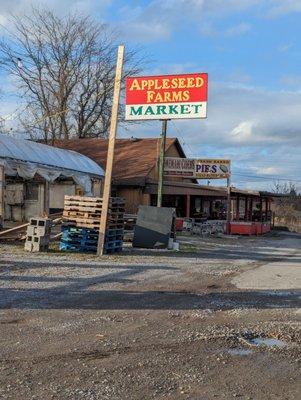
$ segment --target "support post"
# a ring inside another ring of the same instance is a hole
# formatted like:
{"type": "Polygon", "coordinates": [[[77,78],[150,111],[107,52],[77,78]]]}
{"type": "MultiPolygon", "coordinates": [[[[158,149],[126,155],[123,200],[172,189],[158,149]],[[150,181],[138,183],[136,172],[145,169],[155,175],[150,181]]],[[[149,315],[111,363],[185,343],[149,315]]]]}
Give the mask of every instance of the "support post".
{"type": "Polygon", "coordinates": [[[253,199],[251,196],[250,201],[250,207],[249,214],[250,212],[249,217],[249,219],[252,223],[253,217],[253,199]]]}
{"type": "Polygon", "coordinates": [[[3,227],[4,221],[4,214],[5,210],[4,205],[4,200],[5,182],[5,173],[4,166],[1,166],[0,164],[0,228],[3,227]]]}
{"type": "Polygon", "coordinates": [[[267,223],[268,219],[268,198],[266,198],[265,201],[266,205],[265,203],[265,220],[267,223]]]}
{"type": "Polygon", "coordinates": [[[227,219],[226,228],[226,232],[229,236],[231,233],[231,181],[229,176],[227,179],[227,219]]]}
{"type": "Polygon", "coordinates": [[[48,181],[45,181],[44,188],[43,211],[43,215],[44,217],[48,217],[49,216],[50,200],[50,185],[48,181]]]}
{"type": "Polygon", "coordinates": [[[191,201],[191,197],[188,193],[188,195],[186,195],[186,217],[189,218],[190,218],[190,209],[191,201]]]}
{"type": "Polygon", "coordinates": [[[262,225],[263,219],[263,201],[261,197],[260,198],[260,221],[262,225]]]}
{"type": "Polygon", "coordinates": [[[260,234],[262,234],[262,232],[263,226],[262,228],[263,222],[263,200],[261,196],[260,199],[260,234]]]}
{"type": "Polygon", "coordinates": [[[247,221],[248,219],[248,205],[249,199],[247,195],[245,198],[245,211],[244,220],[247,221]]]}
{"type": "Polygon", "coordinates": [[[211,220],[213,217],[213,202],[210,198],[209,201],[209,216],[211,220]]]}
{"type": "Polygon", "coordinates": [[[162,128],[160,142],[160,152],[159,159],[158,180],[158,186],[157,203],[157,207],[162,207],[163,188],[164,170],[165,149],[166,145],[166,140],[167,124],[167,120],[162,120],[162,128]]]}
{"type": "Polygon", "coordinates": [[[104,253],[105,238],[110,197],[111,189],[111,184],[113,165],[114,152],[117,126],[119,104],[121,83],[123,63],[124,53],[124,46],[120,45],[118,48],[114,88],[112,108],[110,129],[108,147],[107,154],[107,158],[105,178],[104,186],[101,218],[99,231],[98,246],[98,250],[97,252],[98,256],[103,255],[104,253]]]}
{"type": "Polygon", "coordinates": [[[235,217],[238,222],[240,219],[240,198],[239,194],[237,194],[236,201],[236,217],[235,217]]]}

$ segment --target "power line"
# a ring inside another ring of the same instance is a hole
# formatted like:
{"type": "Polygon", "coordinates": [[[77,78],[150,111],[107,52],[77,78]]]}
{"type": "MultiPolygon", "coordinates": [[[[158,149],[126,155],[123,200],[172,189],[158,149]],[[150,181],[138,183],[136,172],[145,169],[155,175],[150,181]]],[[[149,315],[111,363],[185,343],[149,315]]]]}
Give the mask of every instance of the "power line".
{"type": "Polygon", "coordinates": [[[172,119],[171,121],[174,127],[178,133],[183,143],[184,146],[185,144],[188,148],[190,153],[190,156],[193,156],[193,152],[192,148],[191,148],[189,143],[186,143],[180,131],[172,119]]]}
{"type": "Polygon", "coordinates": [[[239,176],[249,178],[257,179],[274,180],[281,180],[290,181],[301,182],[301,180],[299,180],[287,177],[280,177],[270,176],[252,175],[237,173],[232,173],[232,175],[237,176],[239,176]]]}

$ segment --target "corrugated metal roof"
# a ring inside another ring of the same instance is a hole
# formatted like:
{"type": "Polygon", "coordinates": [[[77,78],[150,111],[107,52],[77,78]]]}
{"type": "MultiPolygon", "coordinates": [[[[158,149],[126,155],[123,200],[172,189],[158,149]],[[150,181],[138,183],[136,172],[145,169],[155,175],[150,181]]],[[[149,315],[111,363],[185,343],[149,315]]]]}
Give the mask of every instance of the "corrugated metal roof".
{"type": "Polygon", "coordinates": [[[104,170],[95,162],[86,156],[74,151],[66,150],[27,140],[14,138],[9,136],[1,135],[0,133],[0,158],[6,159],[11,159],[25,162],[29,162],[50,167],[75,171],[97,176],[104,176],[104,170]]]}

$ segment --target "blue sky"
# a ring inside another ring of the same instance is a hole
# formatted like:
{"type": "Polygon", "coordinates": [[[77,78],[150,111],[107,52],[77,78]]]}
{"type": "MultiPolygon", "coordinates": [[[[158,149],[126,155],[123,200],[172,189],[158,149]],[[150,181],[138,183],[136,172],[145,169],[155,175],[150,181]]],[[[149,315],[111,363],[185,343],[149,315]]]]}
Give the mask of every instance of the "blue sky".
{"type": "MultiPolygon", "coordinates": [[[[146,74],[196,72],[209,72],[209,91],[208,116],[207,120],[177,121],[169,123],[168,135],[180,138],[187,156],[202,157],[230,157],[233,163],[233,182],[236,186],[271,189],[274,179],[293,180],[301,186],[301,34],[301,0],[166,0],[132,1],[110,0],[42,0],[38,1],[16,0],[0,0],[0,23],[9,27],[8,12],[22,13],[28,10],[30,3],[46,5],[63,14],[74,10],[90,13],[101,21],[109,23],[119,32],[123,42],[129,46],[142,45],[153,61],[145,70],[146,74]]],[[[131,126],[130,130],[119,129],[119,137],[138,136],[158,136],[160,132],[160,122],[147,123],[131,126]]],[[[2,116],[11,113],[16,106],[13,97],[6,96],[1,102],[2,116]]],[[[1,75],[0,88],[9,86],[7,77],[1,75]]]]}

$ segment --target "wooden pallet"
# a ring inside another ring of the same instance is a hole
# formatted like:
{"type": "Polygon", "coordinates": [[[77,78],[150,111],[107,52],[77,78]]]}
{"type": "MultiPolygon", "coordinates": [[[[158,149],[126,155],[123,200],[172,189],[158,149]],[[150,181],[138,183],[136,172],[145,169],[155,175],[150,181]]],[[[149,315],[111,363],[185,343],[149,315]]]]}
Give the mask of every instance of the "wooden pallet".
{"type": "MultiPolygon", "coordinates": [[[[64,220],[72,223],[79,227],[94,228],[99,229],[102,209],[102,198],[93,197],[71,196],[65,196],[64,210],[63,215],[64,220]]],[[[124,200],[120,198],[111,198],[110,201],[108,215],[108,229],[114,229],[123,228],[124,220],[124,200]]]]}
{"type": "MultiPolygon", "coordinates": [[[[91,197],[73,196],[65,196],[65,205],[69,205],[70,206],[74,205],[79,206],[84,206],[101,207],[103,202],[102,198],[91,197]]],[[[113,206],[114,205],[124,205],[124,200],[119,198],[111,198],[109,204],[113,206]]]]}
{"type": "MultiPolygon", "coordinates": [[[[100,218],[101,216],[101,212],[92,212],[84,210],[85,211],[71,210],[65,210],[64,208],[63,215],[65,217],[70,217],[68,216],[77,217],[75,216],[90,218],[100,218]]],[[[109,211],[108,214],[109,218],[114,219],[123,218],[124,213],[122,211],[114,212],[109,211]]]]}

